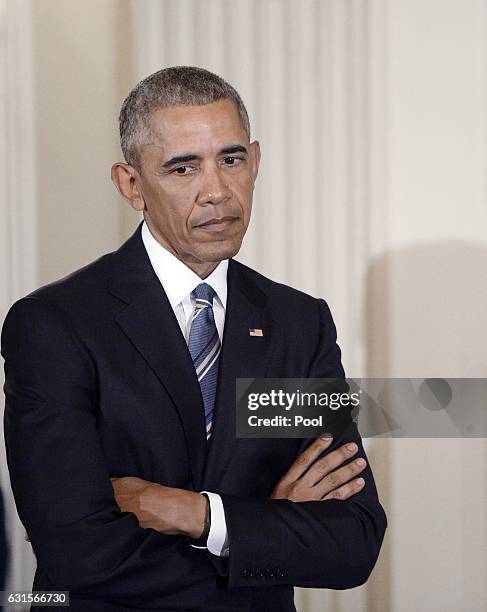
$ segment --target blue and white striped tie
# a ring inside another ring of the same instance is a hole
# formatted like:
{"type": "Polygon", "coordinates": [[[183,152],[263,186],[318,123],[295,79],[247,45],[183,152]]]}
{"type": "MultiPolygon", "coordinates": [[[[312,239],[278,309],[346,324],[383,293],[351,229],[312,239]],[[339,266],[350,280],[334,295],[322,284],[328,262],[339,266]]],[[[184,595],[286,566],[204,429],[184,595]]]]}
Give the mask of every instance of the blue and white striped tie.
{"type": "Polygon", "coordinates": [[[213,299],[216,294],[212,287],[205,283],[200,283],[193,292],[196,301],[196,305],[192,320],[188,344],[189,349],[196,371],[201,390],[205,413],[207,439],[210,435],[218,377],[218,361],[221,345],[214,319],[213,306],[213,299]]]}

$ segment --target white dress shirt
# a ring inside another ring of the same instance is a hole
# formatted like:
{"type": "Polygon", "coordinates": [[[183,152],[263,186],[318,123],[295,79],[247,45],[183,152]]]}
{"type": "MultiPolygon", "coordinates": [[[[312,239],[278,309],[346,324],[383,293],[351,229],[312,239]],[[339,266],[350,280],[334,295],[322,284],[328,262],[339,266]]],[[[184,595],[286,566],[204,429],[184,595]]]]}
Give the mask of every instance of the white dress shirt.
{"type": "MultiPolygon", "coordinates": [[[[213,303],[214,320],[222,343],[227,295],[227,278],[228,260],[221,261],[216,268],[204,281],[195,273],[160,244],[153,236],[144,221],[142,228],[142,240],[153,268],[166,294],[177,319],[186,343],[188,343],[193,313],[196,305],[192,292],[200,283],[205,282],[213,288],[216,294],[213,303]]],[[[228,556],[226,522],[223,505],[220,495],[205,491],[209,498],[211,517],[211,524],[207,542],[207,549],[213,554],[220,556],[228,556]]]]}

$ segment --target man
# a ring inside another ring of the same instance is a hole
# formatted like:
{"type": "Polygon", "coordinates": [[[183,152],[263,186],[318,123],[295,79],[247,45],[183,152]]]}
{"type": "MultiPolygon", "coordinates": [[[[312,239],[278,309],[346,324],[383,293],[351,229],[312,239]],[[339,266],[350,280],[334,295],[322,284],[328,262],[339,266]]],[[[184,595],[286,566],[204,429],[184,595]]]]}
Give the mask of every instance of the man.
{"type": "Polygon", "coordinates": [[[17,506],[38,560],[34,590],[70,590],[72,610],[212,610],[237,611],[294,610],[292,585],[344,589],[364,583],[374,566],[387,524],[356,427],[350,420],[314,441],[287,439],[237,439],[235,433],[235,381],[237,377],[344,377],[334,326],[326,303],[269,280],[231,259],[239,250],[250,219],[253,189],[260,161],[259,143],[251,142],[247,112],[237,92],[221,78],[197,67],[174,67],[157,72],[140,83],[125,100],[120,117],[121,143],[126,162],[113,164],[112,179],[121,194],[145,221],[122,247],[64,279],[40,289],[13,306],[4,325],[2,343],[6,372],[5,428],[9,467],[17,506]]]}

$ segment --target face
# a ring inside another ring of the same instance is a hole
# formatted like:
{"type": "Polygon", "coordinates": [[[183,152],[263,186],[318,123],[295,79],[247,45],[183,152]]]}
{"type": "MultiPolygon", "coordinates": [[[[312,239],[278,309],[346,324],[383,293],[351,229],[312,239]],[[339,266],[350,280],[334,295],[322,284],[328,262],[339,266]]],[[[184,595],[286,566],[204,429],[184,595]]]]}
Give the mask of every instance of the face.
{"type": "Polygon", "coordinates": [[[259,143],[250,143],[243,128],[235,103],[229,99],[200,106],[177,106],[158,109],[151,114],[151,142],[142,145],[139,153],[140,167],[139,171],[126,164],[115,164],[112,170],[112,177],[118,188],[134,209],[143,211],[146,222],[153,235],[162,245],[203,278],[209,274],[221,260],[234,256],[239,250],[250,219],[254,186],[260,159],[259,143]]]}

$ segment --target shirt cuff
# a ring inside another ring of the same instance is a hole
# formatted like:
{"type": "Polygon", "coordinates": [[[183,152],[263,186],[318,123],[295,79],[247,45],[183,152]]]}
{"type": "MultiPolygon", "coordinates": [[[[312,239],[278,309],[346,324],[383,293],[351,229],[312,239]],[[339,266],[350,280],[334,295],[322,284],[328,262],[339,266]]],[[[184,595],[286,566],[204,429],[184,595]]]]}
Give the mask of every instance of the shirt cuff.
{"type": "Polygon", "coordinates": [[[211,519],[211,523],[207,541],[207,547],[209,552],[217,556],[221,556],[228,557],[229,552],[227,528],[223,504],[220,494],[205,491],[201,491],[201,493],[205,493],[208,497],[210,505],[211,519]]]}

